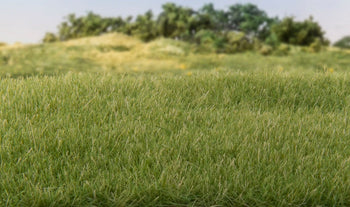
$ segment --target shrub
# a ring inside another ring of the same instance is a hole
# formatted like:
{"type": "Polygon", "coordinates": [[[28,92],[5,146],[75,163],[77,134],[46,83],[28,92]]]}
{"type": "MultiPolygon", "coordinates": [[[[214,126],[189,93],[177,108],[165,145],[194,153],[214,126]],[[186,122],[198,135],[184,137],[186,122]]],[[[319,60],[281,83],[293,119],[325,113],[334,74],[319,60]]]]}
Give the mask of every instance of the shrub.
{"type": "Polygon", "coordinates": [[[228,53],[244,52],[245,51],[254,49],[254,41],[248,37],[247,37],[245,33],[241,32],[228,32],[225,37],[226,41],[226,47],[225,51],[228,53]]]}
{"type": "Polygon", "coordinates": [[[158,36],[155,23],[153,20],[153,13],[152,11],[148,11],[143,15],[139,15],[134,23],[132,24],[131,29],[131,34],[139,38],[144,41],[150,41],[154,39],[158,36]]]}
{"type": "Polygon", "coordinates": [[[322,41],[318,38],[316,38],[314,42],[311,44],[310,43],[309,50],[311,52],[312,52],[316,53],[321,51],[322,49],[322,45],[323,47],[322,41]]]}
{"type": "Polygon", "coordinates": [[[209,44],[213,44],[215,42],[216,36],[215,32],[214,32],[210,30],[200,30],[200,31],[196,33],[195,38],[196,43],[199,44],[204,45],[209,44]]]}
{"type": "Polygon", "coordinates": [[[7,65],[10,61],[11,58],[10,55],[9,55],[5,53],[0,53],[0,65],[7,65]]]}
{"type": "Polygon", "coordinates": [[[280,41],[289,44],[305,46],[308,46],[313,43],[318,39],[322,45],[327,45],[328,41],[324,37],[324,33],[321,27],[318,23],[314,21],[312,17],[302,22],[295,21],[293,17],[285,17],[280,23],[273,26],[272,28],[272,32],[275,33],[280,41]]]}
{"type": "Polygon", "coordinates": [[[58,41],[58,39],[56,35],[52,33],[48,33],[50,32],[46,33],[42,41],[45,43],[50,43],[58,41]]]}
{"type": "Polygon", "coordinates": [[[252,50],[257,51],[262,47],[263,43],[258,39],[254,39],[252,44],[253,44],[252,50]]]}
{"type": "Polygon", "coordinates": [[[290,50],[290,46],[286,44],[282,44],[278,46],[274,52],[275,56],[276,55],[284,56],[289,54],[290,50]]]}
{"type": "Polygon", "coordinates": [[[207,52],[215,52],[219,53],[221,52],[225,52],[225,46],[226,42],[225,37],[221,34],[217,33],[213,31],[207,30],[200,30],[195,36],[195,42],[199,45],[198,50],[198,52],[204,51],[207,52]]]}
{"type": "Polygon", "coordinates": [[[266,44],[274,48],[276,48],[280,45],[280,41],[278,37],[275,33],[271,33],[266,39],[265,42],[266,44]]]}
{"type": "Polygon", "coordinates": [[[259,51],[260,54],[265,56],[270,55],[272,54],[273,50],[273,48],[271,46],[267,45],[263,45],[259,51]]]}

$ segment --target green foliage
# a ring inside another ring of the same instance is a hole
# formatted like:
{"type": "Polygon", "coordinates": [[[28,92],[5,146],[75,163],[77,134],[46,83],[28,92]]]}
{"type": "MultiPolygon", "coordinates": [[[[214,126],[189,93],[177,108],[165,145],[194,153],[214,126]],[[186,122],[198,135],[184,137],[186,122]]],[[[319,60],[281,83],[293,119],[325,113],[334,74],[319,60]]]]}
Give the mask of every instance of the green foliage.
{"type": "Polygon", "coordinates": [[[260,54],[265,56],[270,55],[273,53],[273,47],[272,47],[268,45],[264,45],[260,48],[259,52],[260,54]]]}
{"type": "Polygon", "coordinates": [[[258,37],[264,35],[261,33],[265,33],[266,28],[268,28],[273,21],[272,19],[268,17],[265,11],[261,10],[255,5],[249,3],[247,4],[236,4],[230,7],[227,13],[226,13],[228,20],[228,27],[230,27],[226,29],[241,31],[246,33],[250,35],[253,35],[258,37]]]}
{"type": "Polygon", "coordinates": [[[350,36],[346,36],[342,38],[341,39],[334,43],[334,46],[345,49],[350,49],[350,36]]]}
{"type": "Polygon", "coordinates": [[[281,43],[277,43],[279,44],[264,44],[259,48],[258,49],[259,53],[264,56],[272,55],[279,56],[286,56],[290,54],[291,47],[287,44],[281,43]]]}
{"type": "Polygon", "coordinates": [[[316,38],[314,42],[311,44],[310,44],[309,48],[310,52],[319,52],[321,51],[323,46],[322,41],[320,38],[316,38]]]}
{"type": "Polygon", "coordinates": [[[200,31],[196,33],[195,38],[196,43],[201,44],[212,44],[215,40],[215,39],[217,36],[218,35],[214,32],[210,30],[200,30],[200,31]]]}
{"type": "Polygon", "coordinates": [[[324,33],[318,23],[314,21],[312,17],[302,22],[295,21],[293,17],[286,17],[278,24],[273,25],[272,29],[273,33],[277,35],[278,39],[282,42],[289,44],[305,46],[308,46],[318,40],[324,45],[327,45],[328,43],[324,36],[324,33]]]}
{"type": "Polygon", "coordinates": [[[223,34],[218,34],[218,33],[211,30],[200,30],[200,31],[196,33],[195,38],[196,43],[199,45],[200,45],[200,49],[201,51],[212,52],[224,52],[225,50],[225,48],[224,48],[227,42],[223,34]]]}
{"type": "Polygon", "coordinates": [[[208,51],[213,51],[221,53],[233,53],[242,52],[254,49],[255,45],[255,41],[249,38],[245,33],[241,32],[228,32],[223,34],[211,31],[212,30],[201,30],[196,34],[195,39],[197,43],[198,44],[199,44],[203,47],[208,49],[208,51]]]}
{"type": "Polygon", "coordinates": [[[192,30],[196,25],[194,14],[194,12],[192,9],[183,7],[182,6],[178,6],[173,3],[167,3],[162,6],[163,10],[159,16],[157,20],[158,30],[161,36],[169,38],[182,39],[184,40],[192,38],[192,30]]]}
{"type": "Polygon", "coordinates": [[[225,30],[227,30],[229,22],[228,21],[228,16],[225,10],[217,10],[211,2],[210,4],[206,4],[198,11],[197,16],[200,20],[201,21],[197,21],[197,24],[201,25],[202,29],[204,29],[213,30],[217,32],[221,32],[225,30]]]}
{"type": "Polygon", "coordinates": [[[225,52],[230,53],[245,52],[243,51],[252,50],[254,47],[254,43],[245,33],[241,32],[229,32],[225,35],[226,41],[225,48],[225,52]]]}
{"type": "Polygon", "coordinates": [[[286,44],[281,44],[275,49],[274,54],[280,56],[285,56],[289,54],[290,50],[290,46],[286,44]]]}
{"type": "Polygon", "coordinates": [[[255,4],[236,4],[232,5],[226,10],[216,9],[212,3],[206,4],[198,10],[196,10],[171,3],[167,3],[162,6],[162,10],[158,16],[154,16],[152,11],[148,11],[143,15],[138,15],[135,19],[131,16],[124,19],[120,17],[112,17],[106,18],[89,11],[85,16],[77,17],[73,14],[68,15],[65,21],[59,25],[59,30],[57,35],[51,33],[47,33],[42,42],[53,42],[57,40],[66,40],[89,36],[95,36],[111,32],[121,32],[125,34],[135,36],[146,42],[162,37],[185,41],[199,44],[202,48],[206,48],[210,51],[234,53],[261,48],[256,46],[257,40],[272,47],[276,51],[281,43],[306,46],[313,44],[312,48],[316,51],[319,50],[317,44],[328,45],[329,41],[324,38],[324,33],[319,24],[310,18],[302,22],[297,22],[291,17],[284,18],[281,22],[277,17],[269,17],[266,12],[260,9],[255,4]]]}
{"type": "Polygon", "coordinates": [[[4,66],[8,65],[9,61],[10,63],[11,56],[9,54],[5,53],[1,53],[0,58],[0,66],[4,66]]]}
{"type": "Polygon", "coordinates": [[[275,33],[271,33],[265,40],[265,43],[270,46],[274,48],[276,48],[280,45],[280,41],[278,37],[275,33]]]}
{"type": "Polygon", "coordinates": [[[88,12],[87,16],[76,17],[75,14],[71,14],[66,17],[66,21],[59,25],[59,30],[58,35],[60,40],[65,40],[84,37],[89,36],[95,36],[114,31],[122,31],[127,32],[125,28],[124,28],[126,23],[121,17],[113,18],[104,18],[99,15],[95,14],[92,12],[88,12]]]}
{"type": "Polygon", "coordinates": [[[137,16],[135,23],[132,24],[131,28],[131,34],[139,38],[144,41],[149,41],[154,39],[158,36],[156,24],[154,20],[153,19],[153,12],[151,11],[149,11],[142,15],[137,16]]]}
{"type": "Polygon", "coordinates": [[[49,43],[56,42],[60,39],[53,33],[48,33],[50,32],[46,33],[42,41],[44,42],[42,43],[49,43]]]}
{"type": "MultiPolygon", "coordinates": [[[[129,35],[134,35],[147,42],[160,36],[170,38],[192,41],[195,37],[197,32],[204,30],[208,30],[215,31],[217,34],[232,31],[241,31],[246,33],[251,36],[256,36],[261,38],[268,33],[268,29],[272,19],[267,16],[266,13],[253,4],[237,4],[230,7],[228,11],[220,10],[215,9],[213,4],[207,4],[197,11],[171,3],[165,3],[162,8],[162,12],[154,20],[151,10],[144,15],[139,15],[134,21],[132,17],[124,19],[120,17],[114,18],[105,18],[90,11],[86,16],[77,17],[73,14],[68,15],[65,21],[59,25],[59,31],[57,36],[59,40],[65,40],[82,37],[100,35],[109,32],[122,32],[129,35]]],[[[49,40],[52,38],[45,37],[43,41],[49,40]]]]}

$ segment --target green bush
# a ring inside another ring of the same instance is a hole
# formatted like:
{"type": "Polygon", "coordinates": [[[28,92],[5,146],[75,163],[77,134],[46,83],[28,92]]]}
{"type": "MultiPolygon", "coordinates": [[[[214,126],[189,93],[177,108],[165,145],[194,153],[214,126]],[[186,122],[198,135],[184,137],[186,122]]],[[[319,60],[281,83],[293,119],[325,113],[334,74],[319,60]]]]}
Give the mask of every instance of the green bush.
{"type": "Polygon", "coordinates": [[[273,50],[274,49],[270,46],[268,45],[264,45],[260,48],[259,52],[260,54],[265,56],[270,55],[272,54],[273,50]]]}
{"type": "Polygon", "coordinates": [[[274,48],[276,48],[281,44],[279,39],[277,35],[275,33],[271,33],[266,39],[265,42],[266,44],[274,48]]]}
{"type": "Polygon", "coordinates": [[[131,26],[131,34],[139,38],[144,41],[150,41],[154,39],[158,36],[159,36],[157,32],[156,25],[156,24],[153,20],[153,16],[154,16],[152,11],[148,11],[143,15],[139,15],[136,19],[136,20],[131,26]]]}
{"type": "Polygon", "coordinates": [[[278,46],[279,47],[275,49],[274,53],[275,55],[284,56],[288,55],[290,51],[290,46],[286,44],[282,44],[278,46]]]}
{"type": "MultiPolygon", "coordinates": [[[[219,10],[215,9],[213,4],[207,4],[198,10],[182,6],[172,3],[167,3],[163,5],[159,15],[155,16],[151,10],[142,15],[138,15],[135,19],[131,16],[126,18],[118,17],[103,17],[92,12],[89,12],[85,15],[79,17],[74,14],[67,15],[66,20],[59,25],[57,34],[47,33],[42,42],[49,42],[62,41],[77,38],[100,35],[112,32],[120,32],[128,35],[132,35],[148,42],[163,37],[197,44],[193,44],[199,51],[223,53],[236,53],[251,50],[265,50],[261,44],[265,44],[269,46],[279,54],[284,54],[288,53],[284,45],[280,48],[281,43],[297,45],[308,47],[310,46],[310,50],[316,52],[320,50],[320,45],[328,45],[329,41],[325,38],[321,26],[311,17],[303,21],[297,21],[292,17],[287,17],[280,21],[277,17],[272,18],[267,15],[265,11],[261,10],[256,6],[252,4],[236,4],[232,5],[226,10],[219,10]]],[[[350,43],[346,44],[350,47],[350,43]]]]}
{"type": "Polygon", "coordinates": [[[51,33],[47,32],[49,33],[46,33],[42,41],[45,43],[50,43],[58,41],[58,38],[55,34],[51,33]]]}
{"type": "Polygon", "coordinates": [[[196,43],[201,45],[214,44],[215,40],[217,37],[215,33],[216,32],[214,32],[210,30],[200,30],[200,31],[196,33],[195,38],[196,43]]]}
{"type": "Polygon", "coordinates": [[[261,47],[262,47],[264,43],[257,38],[254,38],[253,41],[253,50],[258,51],[259,51],[261,47]]]}
{"type": "Polygon", "coordinates": [[[195,42],[197,43],[198,47],[197,51],[200,52],[204,52],[202,51],[209,52],[216,52],[218,53],[225,52],[225,48],[226,42],[225,37],[221,34],[217,33],[213,31],[207,30],[200,30],[195,36],[195,42]]]}
{"type": "Polygon", "coordinates": [[[302,22],[295,21],[293,17],[285,17],[281,22],[277,24],[272,27],[272,33],[276,34],[279,40],[284,43],[303,46],[308,46],[313,43],[318,39],[322,45],[327,45],[329,42],[325,39],[324,34],[321,27],[318,23],[314,21],[312,17],[302,22]]]}
{"type": "Polygon", "coordinates": [[[225,37],[226,41],[226,46],[225,51],[228,53],[244,52],[245,51],[254,49],[254,41],[248,37],[247,36],[245,33],[241,32],[228,32],[225,37]]]}
{"type": "Polygon", "coordinates": [[[314,42],[311,44],[310,43],[309,50],[311,52],[312,52],[316,53],[321,51],[322,49],[322,45],[323,47],[322,41],[318,38],[316,38],[314,42]]]}
{"type": "Polygon", "coordinates": [[[0,65],[7,65],[10,61],[11,58],[10,55],[9,55],[5,53],[0,53],[0,65]]]}

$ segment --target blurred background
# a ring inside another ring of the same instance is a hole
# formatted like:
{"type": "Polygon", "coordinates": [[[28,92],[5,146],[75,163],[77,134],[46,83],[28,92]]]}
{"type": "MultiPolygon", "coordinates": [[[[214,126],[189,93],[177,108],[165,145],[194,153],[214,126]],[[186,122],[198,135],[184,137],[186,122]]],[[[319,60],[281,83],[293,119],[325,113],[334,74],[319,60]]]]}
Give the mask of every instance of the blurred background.
{"type": "MultiPolygon", "coordinates": [[[[57,30],[57,26],[63,21],[63,17],[71,13],[83,16],[86,12],[91,11],[100,15],[114,17],[118,16],[127,17],[129,14],[134,16],[144,13],[150,9],[157,15],[162,11],[161,6],[168,1],[156,0],[150,0],[146,1],[134,0],[125,1],[117,0],[76,0],[72,1],[66,0],[52,0],[48,1],[40,0],[2,0],[2,4],[0,10],[0,41],[11,43],[19,41],[25,43],[36,43],[40,41],[44,33],[48,31],[53,32],[57,30]]],[[[213,3],[217,9],[226,9],[230,6],[237,3],[253,3],[266,12],[270,16],[278,16],[282,18],[286,16],[294,16],[299,20],[307,19],[311,14],[318,23],[324,28],[327,38],[333,42],[350,33],[350,15],[348,11],[350,7],[350,2],[345,0],[339,0],[335,1],[327,0],[270,0],[264,1],[258,0],[242,1],[224,0],[215,0],[213,3]]],[[[174,3],[195,9],[201,8],[205,4],[210,1],[200,0],[189,1],[183,0],[173,0],[174,3]]]]}

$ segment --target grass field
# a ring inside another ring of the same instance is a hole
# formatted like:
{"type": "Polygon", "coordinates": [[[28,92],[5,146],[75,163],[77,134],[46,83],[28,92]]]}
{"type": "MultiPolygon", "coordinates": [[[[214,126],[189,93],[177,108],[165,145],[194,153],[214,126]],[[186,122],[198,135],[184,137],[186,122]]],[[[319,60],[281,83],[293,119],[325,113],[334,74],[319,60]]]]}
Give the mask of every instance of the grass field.
{"type": "MultiPolygon", "coordinates": [[[[326,51],[319,54],[312,54],[296,52],[286,57],[265,57],[251,53],[232,55],[197,54],[185,50],[187,46],[165,46],[170,51],[177,51],[178,55],[157,53],[155,42],[144,45],[134,40],[126,41],[141,54],[129,51],[125,45],[108,45],[116,51],[104,52],[98,40],[85,39],[61,44],[1,48],[2,56],[0,91],[0,206],[318,206],[350,206],[350,133],[348,114],[350,110],[350,91],[349,54],[345,51],[326,51]],[[115,58],[118,53],[130,53],[127,60],[115,58]],[[106,65],[99,63],[104,57],[106,65]],[[179,48],[187,54],[182,56],[179,48]],[[157,60],[163,67],[157,66],[157,60]]],[[[167,40],[160,40],[171,45],[167,40]]]]}

